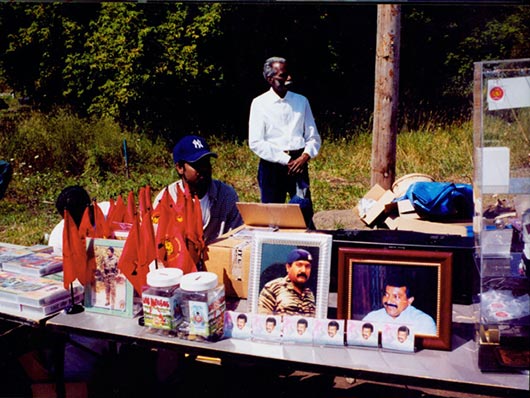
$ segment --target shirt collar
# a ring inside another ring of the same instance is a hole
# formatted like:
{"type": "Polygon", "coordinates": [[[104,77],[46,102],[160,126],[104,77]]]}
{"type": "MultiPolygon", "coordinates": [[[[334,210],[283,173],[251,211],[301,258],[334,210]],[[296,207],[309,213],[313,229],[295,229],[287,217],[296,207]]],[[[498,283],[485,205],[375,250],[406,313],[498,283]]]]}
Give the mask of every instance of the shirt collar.
{"type": "Polygon", "coordinates": [[[277,102],[288,101],[291,97],[293,94],[290,92],[292,91],[287,91],[287,92],[284,98],[282,98],[274,91],[272,87],[271,86],[268,92],[268,97],[271,103],[277,102]]]}

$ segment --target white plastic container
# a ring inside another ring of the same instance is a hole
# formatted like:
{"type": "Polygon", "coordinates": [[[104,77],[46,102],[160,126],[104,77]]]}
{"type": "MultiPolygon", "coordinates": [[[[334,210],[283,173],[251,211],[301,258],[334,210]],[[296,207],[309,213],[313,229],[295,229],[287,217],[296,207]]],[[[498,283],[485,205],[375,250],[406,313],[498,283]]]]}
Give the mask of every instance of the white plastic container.
{"type": "Polygon", "coordinates": [[[225,300],[225,290],[223,284],[219,284],[217,274],[210,272],[195,272],[184,275],[181,279],[180,284],[180,298],[183,317],[183,321],[178,328],[178,337],[190,340],[202,340],[215,341],[221,338],[223,334],[223,322],[226,305],[225,300]]]}
{"type": "Polygon", "coordinates": [[[142,292],[142,300],[144,321],[144,325],[151,328],[169,331],[175,331],[182,320],[182,315],[180,307],[179,292],[180,281],[183,275],[182,270],[175,268],[162,268],[151,271],[147,275],[147,289],[142,292]]]}

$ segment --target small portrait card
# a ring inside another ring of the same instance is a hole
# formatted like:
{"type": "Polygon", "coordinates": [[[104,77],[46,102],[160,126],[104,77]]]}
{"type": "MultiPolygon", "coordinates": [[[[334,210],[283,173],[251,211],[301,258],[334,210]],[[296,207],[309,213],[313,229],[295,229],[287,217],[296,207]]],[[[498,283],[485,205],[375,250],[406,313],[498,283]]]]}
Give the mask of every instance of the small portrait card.
{"type": "Polygon", "coordinates": [[[251,320],[252,334],[253,339],[257,340],[280,343],[282,340],[282,320],[281,316],[275,315],[269,315],[251,314],[252,316],[251,320]]]}
{"type": "Polygon", "coordinates": [[[381,331],[382,349],[396,350],[408,352],[414,352],[414,340],[415,336],[412,325],[401,324],[397,323],[390,324],[384,324],[381,331]]]}
{"type": "Polygon", "coordinates": [[[314,344],[340,346],[344,346],[344,327],[345,323],[344,320],[334,319],[315,319],[314,324],[314,329],[313,338],[314,344]]]}
{"type": "Polygon", "coordinates": [[[313,328],[314,318],[309,317],[297,316],[283,316],[283,343],[309,344],[313,344],[313,328]]]}
{"type": "Polygon", "coordinates": [[[369,322],[357,320],[347,320],[346,343],[348,346],[353,345],[358,346],[373,347],[377,348],[379,344],[379,336],[380,324],[376,322],[369,322]]]}
{"type": "Polygon", "coordinates": [[[240,312],[230,311],[225,311],[224,332],[224,338],[246,339],[250,339],[252,336],[251,321],[248,314],[240,312]]]}

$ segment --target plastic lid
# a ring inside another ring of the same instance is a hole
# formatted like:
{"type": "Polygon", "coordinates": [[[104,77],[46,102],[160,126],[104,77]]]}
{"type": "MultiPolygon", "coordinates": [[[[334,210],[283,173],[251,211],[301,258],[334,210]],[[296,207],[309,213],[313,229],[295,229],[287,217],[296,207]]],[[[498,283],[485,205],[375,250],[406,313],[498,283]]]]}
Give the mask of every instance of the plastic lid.
{"type": "Polygon", "coordinates": [[[211,272],[195,272],[187,274],[183,276],[180,282],[180,286],[183,290],[190,291],[200,291],[209,290],[215,288],[218,284],[218,278],[216,274],[211,272]]]}
{"type": "Polygon", "coordinates": [[[160,268],[155,270],[150,271],[147,275],[147,285],[154,287],[167,287],[179,284],[181,280],[183,273],[182,269],[174,268],[160,268]]]}

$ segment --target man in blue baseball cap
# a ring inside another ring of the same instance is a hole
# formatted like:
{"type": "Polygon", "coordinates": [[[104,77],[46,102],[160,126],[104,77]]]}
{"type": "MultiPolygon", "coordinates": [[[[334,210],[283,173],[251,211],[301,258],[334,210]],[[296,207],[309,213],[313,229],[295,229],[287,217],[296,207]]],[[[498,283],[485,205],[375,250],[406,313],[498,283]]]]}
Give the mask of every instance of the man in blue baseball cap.
{"type": "Polygon", "coordinates": [[[212,178],[212,172],[211,157],[218,158],[217,154],[211,151],[206,141],[202,137],[194,135],[186,135],[175,146],[173,150],[173,158],[176,170],[180,177],[178,181],[172,183],[159,193],[155,198],[152,206],[156,207],[162,197],[164,190],[167,189],[173,201],[177,202],[177,185],[184,191],[186,185],[193,196],[197,195],[200,201],[203,221],[204,235],[204,240],[207,246],[220,235],[243,224],[242,218],[236,206],[238,196],[233,187],[212,178]]]}
{"type": "Polygon", "coordinates": [[[259,295],[258,306],[258,313],[267,314],[275,314],[300,315],[314,317],[316,313],[315,298],[313,293],[310,288],[306,285],[310,277],[313,258],[310,252],[304,249],[298,248],[291,251],[287,257],[286,264],[286,269],[287,275],[283,277],[277,278],[265,284],[259,295]]]}

